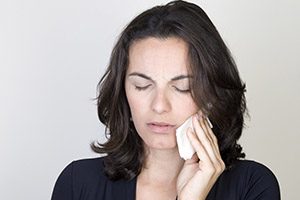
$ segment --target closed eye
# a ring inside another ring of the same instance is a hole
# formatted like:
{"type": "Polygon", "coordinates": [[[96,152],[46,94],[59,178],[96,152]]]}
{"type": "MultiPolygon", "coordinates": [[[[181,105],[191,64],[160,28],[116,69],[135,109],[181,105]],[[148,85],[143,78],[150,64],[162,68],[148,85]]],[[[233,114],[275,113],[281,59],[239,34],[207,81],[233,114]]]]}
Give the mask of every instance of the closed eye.
{"type": "Polygon", "coordinates": [[[139,86],[135,85],[135,89],[139,91],[141,91],[146,90],[149,86],[150,88],[151,84],[149,84],[145,86],[139,86]]]}
{"type": "Polygon", "coordinates": [[[174,89],[179,92],[184,93],[189,93],[190,91],[189,87],[188,89],[181,89],[175,86],[173,86],[174,89]]]}

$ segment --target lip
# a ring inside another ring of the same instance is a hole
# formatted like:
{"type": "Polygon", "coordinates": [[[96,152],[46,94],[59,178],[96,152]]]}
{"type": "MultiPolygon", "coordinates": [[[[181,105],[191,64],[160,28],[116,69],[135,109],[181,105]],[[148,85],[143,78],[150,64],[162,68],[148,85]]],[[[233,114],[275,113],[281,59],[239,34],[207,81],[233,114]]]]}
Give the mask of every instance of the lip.
{"type": "Polygon", "coordinates": [[[169,133],[174,131],[176,126],[175,125],[164,122],[151,122],[147,123],[148,128],[153,132],[163,134],[169,133]]]}

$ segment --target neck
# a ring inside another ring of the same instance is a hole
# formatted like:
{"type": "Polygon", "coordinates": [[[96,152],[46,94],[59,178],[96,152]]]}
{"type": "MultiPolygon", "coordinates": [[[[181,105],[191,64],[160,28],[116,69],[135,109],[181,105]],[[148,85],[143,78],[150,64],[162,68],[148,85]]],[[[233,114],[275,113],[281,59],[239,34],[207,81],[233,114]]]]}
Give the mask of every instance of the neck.
{"type": "Polygon", "coordinates": [[[182,167],[184,162],[180,157],[177,148],[173,148],[175,149],[162,150],[156,149],[147,149],[146,152],[146,158],[144,166],[139,176],[139,179],[143,180],[143,182],[150,183],[154,183],[160,185],[160,184],[164,185],[167,184],[176,185],[176,183],[177,177],[182,167]]]}

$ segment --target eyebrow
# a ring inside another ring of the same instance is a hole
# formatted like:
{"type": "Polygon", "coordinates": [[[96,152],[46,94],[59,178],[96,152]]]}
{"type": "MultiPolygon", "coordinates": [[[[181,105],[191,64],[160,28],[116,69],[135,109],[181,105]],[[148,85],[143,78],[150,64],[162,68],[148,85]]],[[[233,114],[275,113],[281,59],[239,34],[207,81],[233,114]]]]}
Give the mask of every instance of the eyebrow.
{"type": "MultiPolygon", "coordinates": [[[[131,73],[127,76],[136,76],[149,80],[153,82],[155,82],[152,78],[142,73],[134,72],[132,73],[131,73]]],[[[188,78],[192,78],[194,76],[190,75],[179,75],[174,77],[170,80],[172,81],[176,81],[188,78]]]]}

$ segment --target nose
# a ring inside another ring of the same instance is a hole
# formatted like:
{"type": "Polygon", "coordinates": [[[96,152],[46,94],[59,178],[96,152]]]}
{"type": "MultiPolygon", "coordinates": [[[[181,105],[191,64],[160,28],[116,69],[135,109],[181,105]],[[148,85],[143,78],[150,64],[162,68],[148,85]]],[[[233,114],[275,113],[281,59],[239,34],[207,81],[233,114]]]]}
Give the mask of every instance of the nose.
{"type": "Polygon", "coordinates": [[[171,109],[171,104],[170,100],[167,95],[165,91],[157,91],[154,95],[151,106],[153,111],[158,114],[162,114],[170,111],[171,109]]]}

